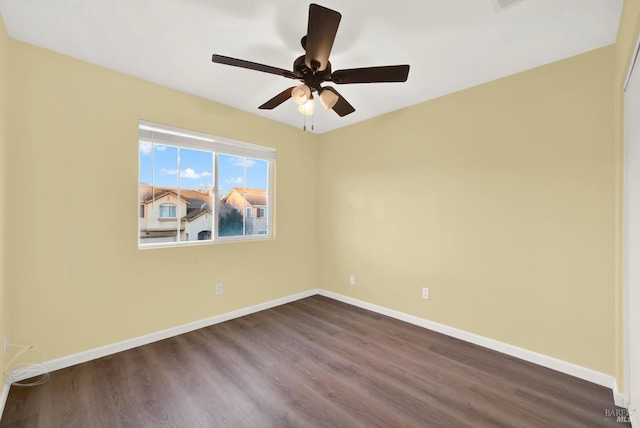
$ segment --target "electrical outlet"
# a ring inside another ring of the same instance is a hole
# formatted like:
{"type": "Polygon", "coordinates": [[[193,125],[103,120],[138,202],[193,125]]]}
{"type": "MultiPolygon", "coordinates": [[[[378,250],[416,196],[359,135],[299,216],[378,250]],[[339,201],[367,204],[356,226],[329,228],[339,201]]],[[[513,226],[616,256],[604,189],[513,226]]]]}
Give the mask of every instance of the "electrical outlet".
{"type": "Polygon", "coordinates": [[[350,275],[349,280],[349,284],[351,285],[355,285],[355,277],[354,275],[350,275]]]}
{"type": "Polygon", "coordinates": [[[5,355],[8,351],[8,336],[5,335],[4,337],[3,346],[4,353],[5,355]]]}
{"type": "Polygon", "coordinates": [[[216,284],[216,290],[215,288],[216,295],[218,295],[222,294],[223,288],[221,287],[223,287],[221,283],[217,283],[219,284],[216,284]]]}
{"type": "Polygon", "coordinates": [[[429,288],[423,287],[422,290],[422,298],[425,299],[429,299],[430,295],[429,292],[429,288]]]}

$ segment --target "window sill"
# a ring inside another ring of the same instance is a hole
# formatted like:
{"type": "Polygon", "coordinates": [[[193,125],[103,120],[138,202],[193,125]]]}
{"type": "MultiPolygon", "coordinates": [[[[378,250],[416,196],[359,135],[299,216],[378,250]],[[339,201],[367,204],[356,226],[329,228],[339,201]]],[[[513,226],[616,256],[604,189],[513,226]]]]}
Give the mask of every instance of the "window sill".
{"type": "Polygon", "coordinates": [[[254,242],[275,240],[274,235],[244,235],[246,236],[224,237],[219,237],[216,241],[210,240],[186,241],[142,244],[138,243],[138,249],[141,250],[174,247],[197,246],[207,245],[226,244],[240,242],[254,242]]]}

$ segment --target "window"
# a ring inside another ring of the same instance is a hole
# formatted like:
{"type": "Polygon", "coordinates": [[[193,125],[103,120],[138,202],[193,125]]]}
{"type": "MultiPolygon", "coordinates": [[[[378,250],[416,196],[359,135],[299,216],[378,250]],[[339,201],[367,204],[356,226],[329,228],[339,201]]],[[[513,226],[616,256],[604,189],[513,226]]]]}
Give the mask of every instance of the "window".
{"type": "Polygon", "coordinates": [[[229,140],[209,135],[140,120],[139,129],[139,248],[182,245],[187,243],[266,239],[273,238],[271,220],[266,218],[267,209],[272,206],[273,172],[275,161],[275,149],[257,145],[229,140]],[[252,208],[256,204],[261,208],[252,208]]]}
{"type": "Polygon", "coordinates": [[[175,218],[176,216],[176,207],[175,205],[171,205],[163,204],[165,205],[160,205],[159,210],[159,217],[162,218],[175,218]]]}

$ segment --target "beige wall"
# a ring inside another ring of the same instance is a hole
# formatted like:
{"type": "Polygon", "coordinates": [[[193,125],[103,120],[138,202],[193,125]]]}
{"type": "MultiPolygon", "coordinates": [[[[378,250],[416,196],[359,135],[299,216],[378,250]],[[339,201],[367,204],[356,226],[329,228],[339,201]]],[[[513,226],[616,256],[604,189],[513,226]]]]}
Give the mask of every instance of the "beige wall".
{"type": "Polygon", "coordinates": [[[616,43],[616,86],[621,87],[627,74],[630,63],[640,32],[640,0],[625,0],[616,43]]]}
{"type": "Polygon", "coordinates": [[[320,160],[320,205],[326,215],[320,216],[321,287],[607,373],[614,374],[615,319],[614,312],[615,244],[613,114],[613,47],[608,47],[457,93],[321,136],[320,160]],[[421,299],[421,287],[430,287],[431,300],[421,299]],[[356,286],[347,285],[350,273],[356,275],[356,286]]]}
{"type": "MultiPolygon", "coordinates": [[[[5,152],[7,145],[7,128],[9,107],[8,96],[8,81],[7,77],[8,71],[8,50],[9,40],[4,26],[4,22],[0,14],[0,343],[1,345],[5,335],[8,334],[8,318],[7,313],[9,309],[9,305],[7,301],[7,287],[5,271],[5,241],[4,237],[6,232],[5,223],[5,186],[7,181],[5,177],[7,164],[5,152]]],[[[0,370],[4,367],[4,354],[0,344],[0,370]]]]}
{"type": "Polygon", "coordinates": [[[11,114],[8,176],[13,177],[7,191],[12,221],[4,239],[9,248],[7,269],[11,287],[11,337],[16,343],[40,345],[47,360],[124,340],[307,290],[316,286],[316,199],[314,195],[316,146],[313,135],[220,105],[12,40],[10,46],[11,114]],[[137,250],[137,186],[137,135],[139,118],[272,147],[277,149],[277,240],[149,250],[137,250]],[[224,283],[224,294],[215,296],[215,283],[224,283]]]}
{"type": "Polygon", "coordinates": [[[623,267],[623,218],[624,142],[624,94],[623,89],[633,55],[640,32],[640,0],[625,0],[615,48],[616,48],[614,89],[615,103],[615,129],[616,167],[616,194],[617,228],[616,258],[617,262],[616,299],[616,376],[619,388],[624,391],[624,336],[623,267]]]}
{"type": "Polygon", "coordinates": [[[40,345],[48,360],[299,292],[318,286],[532,350],[621,377],[620,210],[621,75],[638,32],[639,2],[627,0],[618,44],[435,100],[318,137],[207,101],[8,39],[0,27],[0,92],[0,124],[0,151],[6,150],[0,183],[0,201],[11,201],[11,207],[0,211],[0,233],[3,237],[6,278],[0,288],[1,307],[0,334],[7,330],[13,342],[40,345]],[[137,251],[137,187],[137,119],[144,119],[278,148],[276,241],[137,251]],[[431,287],[432,299],[425,302],[419,297],[421,286],[431,287]],[[215,297],[214,284],[224,283],[224,295],[215,297]],[[349,274],[356,275],[356,286],[348,286],[349,274]]]}

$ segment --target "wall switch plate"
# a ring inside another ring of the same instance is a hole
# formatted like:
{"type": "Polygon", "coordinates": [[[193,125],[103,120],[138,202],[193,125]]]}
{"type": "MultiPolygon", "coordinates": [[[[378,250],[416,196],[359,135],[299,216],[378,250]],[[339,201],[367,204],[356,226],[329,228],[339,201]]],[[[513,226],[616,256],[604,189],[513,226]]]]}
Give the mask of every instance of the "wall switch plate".
{"type": "Polygon", "coordinates": [[[215,288],[216,295],[218,295],[222,294],[222,289],[223,291],[222,285],[223,284],[219,283],[217,284],[216,285],[216,290],[215,288]]]}
{"type": "Polygon", "coordinates": [[[355,277],[354,275],[350,275],[349,280],[349,284],[351,285],[355,285],[355,277]]]}
{"type": "Polygon", "coordinates": [[[5,335],[4,338],[3,345],[3,349],[5,355],[8,351],[8,336],[5,335]]]}
{"type": "Polygon", "coordinates": [[[425,299],[429,299],[430,295],[429,290],[429,288],[423,287],[422,290],[422,298],[425,299]]]}

